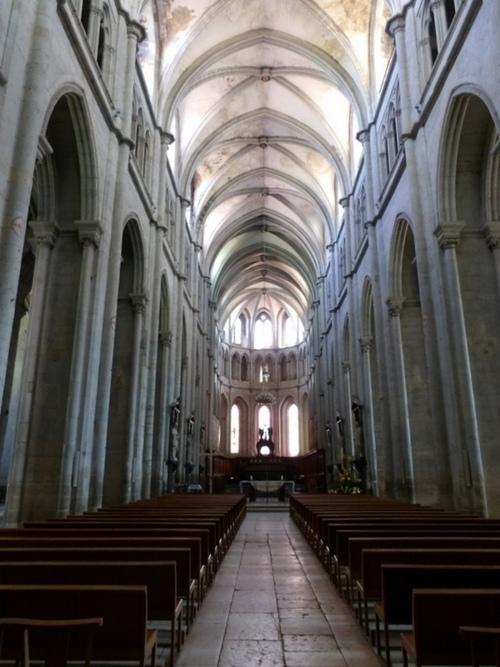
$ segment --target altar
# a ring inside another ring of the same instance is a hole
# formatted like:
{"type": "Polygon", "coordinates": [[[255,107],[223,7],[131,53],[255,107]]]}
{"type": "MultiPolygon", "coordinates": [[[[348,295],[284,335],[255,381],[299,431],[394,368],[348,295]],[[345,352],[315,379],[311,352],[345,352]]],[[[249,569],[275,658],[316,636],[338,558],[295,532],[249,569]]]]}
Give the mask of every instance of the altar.
{"type": "Polygon", "coordinates": [[[239,482],[240,493],[246,494],[252,502],[259,498],[264,498],[268,501],[272,497],[284,502],[289,495],[295,492],[295,483],[291,480],[243,480],[239,482]]]}

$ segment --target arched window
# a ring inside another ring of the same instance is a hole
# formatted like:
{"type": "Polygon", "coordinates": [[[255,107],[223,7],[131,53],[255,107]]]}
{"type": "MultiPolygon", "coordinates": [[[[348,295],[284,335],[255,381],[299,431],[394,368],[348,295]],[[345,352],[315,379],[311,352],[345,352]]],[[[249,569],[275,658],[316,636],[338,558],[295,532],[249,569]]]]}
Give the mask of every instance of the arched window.
{"type": "Polygon", "coordinates": [[[254,345],[256,349],[261,349],[273,347],[273,329],[271,320],[267,314],[263,312],[258,317],[255,324],[254,335],[254,345]]]}
{"type": "Polygon", "coordinates": [[[240,437],[241,415],[240,408],[235,404],[231,407],[230,422],[230,453],[235,454],[239,453],[240,447],[240,437]]]}
{"type": "Polygon", "coordinates": [[[287,359],[285,355],[282,355],[280,359],[279,366],[280,364],[280,381],[284,381],[288,380],[287,365],[287,359]]]}
{"type": "Polygon", "coordinates": [[[240,380],[241,376],[240,363],[240,359],[239,355],[235,354],[232,356],[231,363],[231,378],[234,380],[240,380]]]}
{"type": "Polygon", "coordinates": [[[87,34],[89,33],[90,22],[91,8],[91,0],[83,0],[81,8],[81,22],[87,34]]]}
{"type": "Polygon", "coordinates": [[[297,339],[297,329],[294,320],[286,313],[283,319],[282,330],[282,335],[283,345],[286,347],[292,346],[296,343],[297,339]]]}
{"type": "Polygon", "coordinates": [[[233,340],[234,344],[239,345],[241,345],[242,341],[242,323],[240,318],[237,318],[234,323],[233,330],[233,340]]]}
{"type": "Polygon", "coordinates": [[[244,355],[241,360],[241,380],[244,381],[248,381],[248,358],[244,355]]]}
{"type": "MultiPolygon", "coordinates": [[[[270,434],[269,430],[271,427],[271,409],[267,406],[261,406],[258,410],[258,429],[270,434]]],[[[261,454],[266,455],[271,454],[269,448],[263,447],[260,451],[261,454]]]]}
{"type": "Polygon", "coordinates": [[[138,47],[138,60],[141,66],[150,97],[153,97],[155,85],[155,72],[157,52],[156,45],[156,40],[155,21],[153,7],[153,3],[151,1],[145,5],[140,17],[140,21],[146,31],[146,35],[145,39],[141,41],[138,47]]]}
{"type": "Polygon", "coordinates": [[[428,37],[431,57],[432,65],[435,62],[438,54],[438,45],[437,41],[435,20],[434,13],[431,7],[429,7],[428,32],[428,37]]]}
{"type": "Polygon", "coordinates": [[[288,447],[288,452],[290,456],[298,456],[300,451],[299,438],[299,417],[297,405],[293,404],[289,406],[287,413],[287,425],[288,447]]]}
{"type": "Polygon", "coordinates": [[[448,28],[449,28],[451,24],[456,13],[455,0],[445,0],[445,10],[448,28]]]}

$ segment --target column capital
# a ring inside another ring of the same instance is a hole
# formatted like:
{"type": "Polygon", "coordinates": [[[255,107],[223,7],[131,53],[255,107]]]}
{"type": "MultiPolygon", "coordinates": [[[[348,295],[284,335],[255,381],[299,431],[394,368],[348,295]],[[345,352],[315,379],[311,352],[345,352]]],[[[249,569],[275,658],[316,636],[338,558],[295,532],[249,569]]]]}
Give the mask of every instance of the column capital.
{"type": "Polygon", "coordinates": [[[373,336],[362,336],[359,340],[361,349],[363,354],[365,354],[369,353],[373,346],[373,336]]]}
{"type": "Polygon", "coordinates": [[[370,129],[366,128],[361,130],[356,134],[356,138],[360,143],[365,144],[369,143],[370,141],[370,129]]]}
{"type": "Polygon", "coordinates": [[[344,209],[349,207],[350,203],[350,199],[351,195],[347,195],[339,200],[339,203],[344,209]]]}
{"type": "Polygon", "coordinates": [[[348,375],[351,371],[351,363],[349,360],[345,360],[343,361],[342,362],[342,367],[344,374],[344,375],[348,375]]]}
{"type": "Polygon", "coordinates": [[[389,35],[395,39],[397,33],[404,33],[406,26],[406,17],[402,14],[397,14],[387,21],[386,27],[386,31],[389,35]]]}
{"type": "Polygon", "coordinates": [[[163,347],[168,348],[170,348],[172,343],[173,335],[172,331],[160,331],[159,334],[159,339],[163,347]]]}
{"type": "Polygon", "coordinates": [[[167,146],[167,150],[172,143],[174,143],[175,139],[174,135],[166,131],[162,131],[160,135],[160,137],[161,143],[167,146]]]}
{"type": "Polygon", "coordinates": [[[405,297],[389,297],[386,301],[389,311],[389,315],[392,317],[401,317],[405,300],[405,297]]]}
{"type": "Polygon", "coordinates": [[[144,27],[139,22],[131,21],[127,26],[127,36],[135,39],[138,43],[145,39],[146,35],[146,31],[144,27]]]}
{"type": "Polygon", "coordinates": [[[461,232],[464,226],[464,223],[456,221],[452,221],[450,222],[444,222],[437,225],[433,232],[437,239],[441,249],[445,250],[453,248],[460,242],[461,232]]]}
{"type": "Polygon", "coordinates": [[[147,296],[143,293],[132,293],[129,295],[135,315],[136,314],[144,315],[146,305],[148,301],[147,296]]]}
{"type": "Polygon", "coordinates": [[[486,242],[490,250],[494,251],[500,249],[500,221],[490,221],[484,226],[482,230],[485,236],[486,242]]]}
{"type": "Polygon", "coordinates": [[[41,221],[38,220],[34,221],[30,221],[29,225],[33,232],[37,245],[46,245],[50,247],[54,247],[58,234],[58,230],[54,221],[41,221]]]}
{"type": "Polygon", "coordinates": [[[78,232],[79,242],[83,244],[92,244],[96,247],[99,246],[101,237],[103,232],[103,229],[99,222],[95,220],[75,220],[74,223],[78,232]]]}

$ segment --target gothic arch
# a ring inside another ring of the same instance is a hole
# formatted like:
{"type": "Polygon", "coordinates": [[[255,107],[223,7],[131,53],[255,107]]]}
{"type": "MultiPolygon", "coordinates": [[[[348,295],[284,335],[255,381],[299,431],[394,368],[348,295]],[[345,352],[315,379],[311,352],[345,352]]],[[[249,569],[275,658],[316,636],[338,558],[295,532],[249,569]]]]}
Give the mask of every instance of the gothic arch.
{"type": "Polygon", "coordinates": [[[394,230],[390,265],[391,269],[390,282],[393,291],[388,301],[392,323],[392,332],[399,396],[397,409],[398,431],[394,441],[399,441],[393,452],[394,471],[400,471],[400,494],[423,499],[428,502],[437,504],[441,502],[438,474],[434,461],[436,455],[433,444],[432,419],[423,419],[421,415],[432,415],[433,407],[430,400],[429,375],[426,351],[424,319],[421,306],[419,282],[419,265],[412,228],[407,218],[399,217],[394,230]]]}
{"type": "MultiPolygon", "coordinates": [[[[238,452],[232,452],[228,448],[227,453],[236,453],[242,456],[251,456],[255,454],[253,450],[253,440],[251,436],[249,420],[249,408],[248,404],[241,396],[237,396],[232,402],[231,409],[235,406],[239,409],[239,433],[238,452]]],[[[233,426],[230,412],[228,415],[228,421],[230,430],[232,431],[233,426]]],[[[229,444],[231,445],[233,435],[232,432],[229,435],[229,444]]]]}
{"type": "Polygon", "coordinates": [[[500,469],[496,451],[496,434],[500,428],[497,406],[492,405],[490,398],[494,393],[500,371],[500,282],[498,258],[500,235],[495,216],[499,212],[500,190],[498,146],[498,111],[482,90],[461,87],[450,101],[443,133],[439,165],[441,188],[438,194],[438,207],[442,221],[436,232],[442,246],[443,272],[445,282],[447,315],[451,336],[450,351],[459,407],[456,422],[463,449],[470,458],[473,481],[466,493],[476,494],[472,501],[480,510],[486,501],[497,503],[500,498],[496,482],[500,469]],[[451,269],[449,260],[453,255],[455,268],[451,269]]]}
{"type": "MultiPolygon", "coordinates": [[[[90,356],[90,316],[88,310],[88,299],[96,298],[93,272],[96,268],[97,248],[102,229],[97,221],[98,202],[94,148],[87,110],[83,98],[74,87],[64,86],[52,97],[41,131],[34,173],[25,246],[21,268],[18,297],[24,305],[30,303],[24,313],[18,308],[11,336],[9,362],[11,371],[16,365],[22,379],[15,388],[10,384],[4,393],[4,405],[15,401],[16,407],[12,417],[20,423],[30,423],[29,443],[22,455],[14,446],[19,433],[14,423],[10,425],[11,439],[5,443],[3,466],[13,451],[16,459],[12,466],[12,484],[27,483],[33,490],[32,501],[44,514],[55,514],[62,509],[69,511],[79,496],[84,499],[88,490],[88,477],[80,478],[79,485],[71,487],[71,467],[85,430],[91,425],[80,421],[81,404],[72,398],[81,393],[86,380],[85,372],[90,356]],[[42,471],[37,462],[48,447],[52,456],[42,471]],[[36,366],[29,362],[23,350],[36,350],[39,356],[36,366]],[[24,343],[20,339],[20,316],[24,318],[24,343]],[[31,248],[39,259],[34,265],[31,248]],[[50,430],[45,418],[51,413],[50,430]],[[50,477],[49,490],[46,481],[50,477]]],[[[21,507],[21,498],[9,495],[7,512],[18,520],[20,512],[29,515],[34,509],[27,506],[21,507]]],[[[1,432],[6,424],[0,424],[1,432]]]]}
{"type": "Polygon", "coordinates": [[[280,429],[279,436],[280,448],[279,448],[281,456],[294,456],[304,453],[302,448],[303,444],[300,437],[301,427],[300,412],[296,400],[291,396],[287,396],[282,402],[280,406],[280,429]],[[293,406],[297,411],[297,420],[298,420],[296,433],[290,433],[290,418],[289,411],[293,406]],[[295,444],[296,451],[292,448],[295,444]]]}

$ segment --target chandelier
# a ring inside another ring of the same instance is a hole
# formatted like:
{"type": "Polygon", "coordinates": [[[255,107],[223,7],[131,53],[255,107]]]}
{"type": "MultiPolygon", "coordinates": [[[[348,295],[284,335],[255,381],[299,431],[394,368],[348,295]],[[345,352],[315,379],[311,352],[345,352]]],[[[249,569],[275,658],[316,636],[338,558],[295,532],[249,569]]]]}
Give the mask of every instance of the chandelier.
{"type": "MultiPolygon", "coordinates": [[[[276,402],[276,397],[265,388],[271,375],[270,374],[265,363],[262,368],[261,383],[261,390],[255,399],[256,403],[261,406],[272,405],[276,402]]],[[[265,265],[267,260],[265,239],[266,229],[265,221],[262,228],[262,253],[260,257],[261,262],[265,265]]],[[[265,308],[267,295],[266,278],[268,271],[264,267],[261,272],[264,284],[262,290],[262,304],[265,308]]]]}
{"type": "Polygon", "coordinates": [[[258,394],[255,400],[258,405],[272,405],[276,403],[276,397],[269,392],[267,392],[263,391],[258,394]]]}

